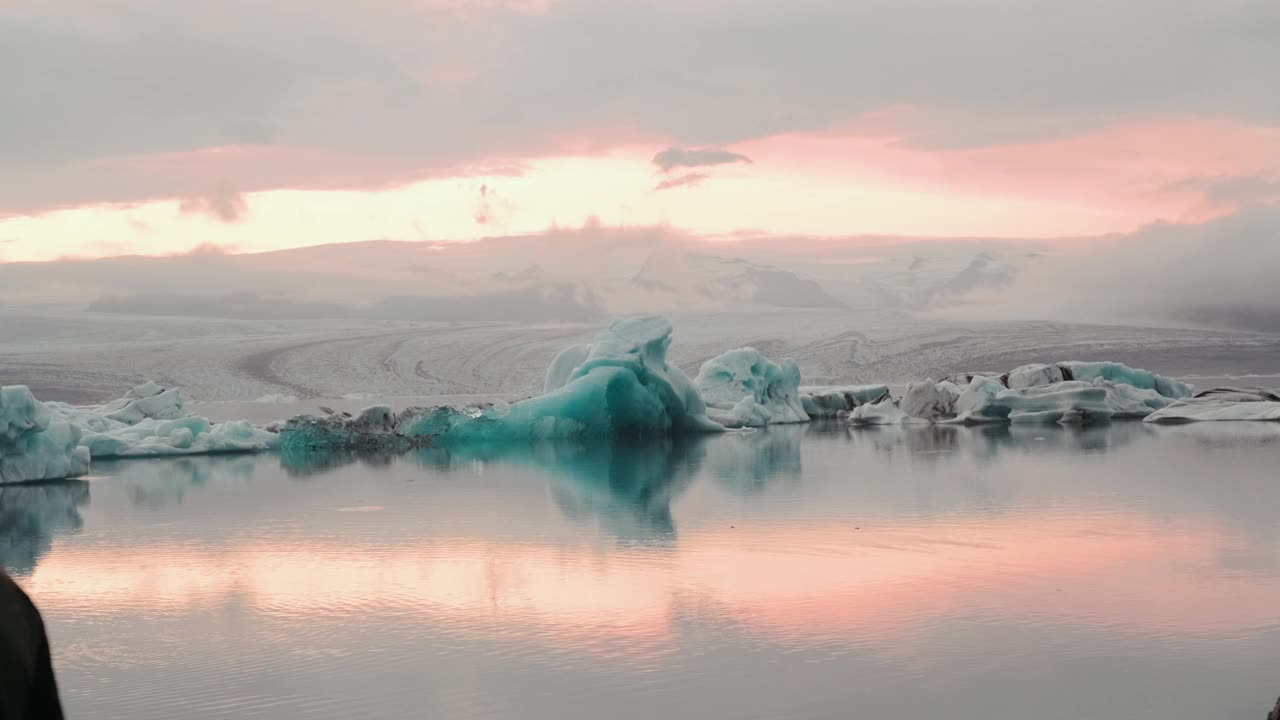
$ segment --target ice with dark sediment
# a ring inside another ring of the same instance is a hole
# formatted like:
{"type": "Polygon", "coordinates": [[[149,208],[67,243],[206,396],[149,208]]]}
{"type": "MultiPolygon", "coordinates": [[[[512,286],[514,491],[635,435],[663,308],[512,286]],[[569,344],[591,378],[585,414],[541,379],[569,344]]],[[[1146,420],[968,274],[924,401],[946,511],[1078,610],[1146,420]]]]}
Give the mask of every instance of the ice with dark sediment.
{"type": "Polygon", "coordinates": [[[1238,388],[1224,387],[1200,392],[1189,398],[1181,399],[1145,417],[1145,422],[1167,424],[1212,421],[1280,421],[1280,392],[1261,388],[1238,388]]]}

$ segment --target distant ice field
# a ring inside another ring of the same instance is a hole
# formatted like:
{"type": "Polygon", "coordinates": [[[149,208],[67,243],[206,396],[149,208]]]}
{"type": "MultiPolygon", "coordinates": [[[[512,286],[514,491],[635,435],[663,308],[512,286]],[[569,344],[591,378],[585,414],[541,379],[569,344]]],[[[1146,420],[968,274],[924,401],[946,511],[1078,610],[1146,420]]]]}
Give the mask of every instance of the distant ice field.
{"type": "MultiPolygon", "coordinates": [[[[13,310],[0,313],[0,383],[28,385],[39,398],[77,403],[102,402],[147,379],[182,388],[196,411],[215,419],[237,417],[271,419],[325,407],[353,410],[378,401],[398,405],[520,398],[540,391],[546,367],[563,346],[589,341],[604,324],[435,323],[341,320],[236,320],[13,310]]],[[[1280,336],[1247,332],[1027,322],[975,323],[944,322],[908,313],[838,309],[765,309],[728,313],[671,315],[675,331],[669,358],[691,376],[708,359],[730,348],[752,346],[771,358],[795,358],[805,384],[870,383],[899,384],[954,372],[1005,369],[1029,362],[1068,359],[1106,359],[1188,380],[1196,385],[1280,385],[1280,336]]]]}

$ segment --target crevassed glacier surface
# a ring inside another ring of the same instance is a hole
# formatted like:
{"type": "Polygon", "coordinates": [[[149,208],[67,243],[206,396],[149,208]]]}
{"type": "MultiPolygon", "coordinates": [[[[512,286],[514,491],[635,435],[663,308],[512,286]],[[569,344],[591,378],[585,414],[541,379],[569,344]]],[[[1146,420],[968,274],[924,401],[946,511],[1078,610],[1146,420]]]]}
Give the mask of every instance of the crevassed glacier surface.
{"type": "Polygon", "coordinates": [[[729,351],[709,360],[702,365],[694,382],[706,405],[708,417],[726,427],[761,427],[766,425],[807,422],[810,418],[803,407],[799,393],[800,371],[795,362],[787,358],[775,363],[752,348],[742,348],[729,351]]]}

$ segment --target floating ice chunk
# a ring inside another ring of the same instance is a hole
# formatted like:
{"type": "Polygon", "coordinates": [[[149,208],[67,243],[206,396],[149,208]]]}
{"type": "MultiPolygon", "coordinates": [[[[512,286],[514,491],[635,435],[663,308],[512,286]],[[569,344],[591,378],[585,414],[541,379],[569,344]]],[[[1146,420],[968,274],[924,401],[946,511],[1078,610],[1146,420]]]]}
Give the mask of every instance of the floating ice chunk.
{"type": "Polygon", "coordinates": [[[585,362],[591,350],[591,345],[574,345],[565,348],[554,358],[546,373],[543,393],[549,393],[564,386],[569,380],[574,370],[585,362]]]}
{"type": "Polygon", "coordinates": [[[175,389],[163,390],[154,383],[147,383],[131,391],[130,395],[108,405],[120,404],[124,400],[122,407],[113,410],[103,407],[101,414],[106,418],[129,425],[133,425],[145,419],[174,420],[183,416],[183,400],[179,391],[175,389]]]}
{"type": "Polygon", "coordinates": [[[277,439],[275,434],[255,427],[246,421],[232,421],[214,424],[202,417],[189,416],[167,421],[146,419],[134,425],[111,429],[106,432],[86,432],[81,441],[93,458],[164,456],[264,451],[273,447],[277,439]]]}
{"type": "Polygon", "coordinates": [[[1193,397],[1177,401],[1147,416],[1145,422],[1166,424],[1211,421],[1280,421],[1280,393],[1262,388],[1218,388],[1198,393],[1193,397]]]}
{"type": "Polygon", "coordinates": [[[940,421],[952,418],[956,415],[956,404],[963,391],[962,387],[949,381],[934,382],[931,378],[922,382],[912,383],[908,385],[900,403],[903,412],[912,417],[932,421],[940,421]]]}
{"type": "Polygon", "coordinates": [[[1112,382],[1128,385],[1140,389],[1153,390],[1166,398],[1179,399],[1191,396],[1192,388],[1185,384],[1156,374],[1147,370],[1132,368],[1122,364],[1113,362],[1089,362],[1069,361],[1055,364],[1063,370],[1065,379],[1091,382],[1099,378],[1112,382]]]}
{"type": "MultiPolygon", "coordinates": [[[[361,451],[401,451],[415,447],[415,442],[398,431],[401,423],[407,420],[416,420],[427,410],[414,407],[396,416],[387,405],[368,407],[353,417],[344,413],[330,413],[326,418],[303,415],[290,419],[280,427],[280,451],[287,456],[337,448],[361,451]]],[[[429,438],[423,437],[423,444],[429,438]]]]}
{"type": "Polygon", "coordinates": [[[703,364],[694,382],[707,407],[707,413],[710,418],[727,427],[758,427],[766,425],[805,422],[809,420],[799,396],[800,371],[794,361],[786,358],[775,364],[753,348],[742,348],[724,353],[703,364]]]}
{"type": "Polygon", "coordinates": [[[0,448],[9,443],[14,443],[21,437],[31,432],[43,431],[48,425],[50,417],[47,407],[35,399],[30,390],[24,385],[0,386],[0,448]]]}
{"type": "Polygon", "coordinates": [[[409,427],[401,426],[401,432],[412,437],[431,436],[433,444],[476,443],[582,437],[636,438],[695,432],[719,432],[725,428],[707,417],[705,404],[695,385],[677,368],[669,366],[665,360],[673,329],[665,318],[651,316],[616,321],[587,347],[585,354],[576,349],[562,354],[553,363],[554,373],[548,373],[549,385],[555,385],[563,374],[563,366],[581,357],[582,361],[568,373],[565,382],[544,395],[511,404],[472,412],[444,408],[425,413],[409,427]]]}
{"type": "Polygon", "coordinates": [[[800,388],[800,397],[803,409],[810,418],[835,418],[841,412],[847,413],[862,405],[875,403],[889,396],[889,388],[881,383],[871,385],[825,386],[812,386],[800,388]]]}
{"type": "Polygon", "coordinates": [[[1011,389],[1022,389],[1039,386],[1049,385],[1062,382],[1066,379],[1061,368],[1055,365],[1029,364],[1017,368],[1010,372],[1005,380],[1006,386],[1011,389]]]}
{"type": "Polygon", "coordinates": [[[643,317],[616,321],[590,345],[570,348],[555,358],[546,376],[546,394],[514,403],[484,407],[411,409],[395,417],[393,428],[361,427],[339,419],[298,417],[281,428],[283,450],[358,447],[369,443],[410,447],[435,446],[481,446],[491,443],[560,439],[657,437],[685,433],[724,431],[724,427],[708,418],[704,401],[694,384],[677,368],[668,365],[665,356],[671,340],[671,325],[662,317],[643,317]]]}
{"type": "Polygon", "coordinates": [[[89,455],[86,449],[79,447],[80,431],[74,425],[53,419],[47,406],[35,399],[27,386],[0,387],[0,483],[67,478],[84,474],[88,469],[89,455]]]}
{"type": "Polygon", "coordinates": [[[1006,386],[1007,373],[983,371],[980,372],[962,372],[952,373],[944,377],[944,381],[952,383],[962,388],[967,387],[975,378],[988,378],[993,379],[1006,386]]]}
{"type": "Polygon", "coordinates": [[[900,425],[911,422],[926,422],[918,419],[912,418],[902,411],[898,404],[889,397],[885,397],[877,402],[860,405],[850,412],[840,414],[841,419],[850,424],[857,425],[900,425]]]}
{"type": "Polygon", "coordinates": [[[181,394],[177,389],[165,389],[155,383],[149,382],[134,388],[124,397],[97,407],[79,407],[57,402],[47,404],[53,418],[78,428],[81,434],[80,443],[95,458],[129,457],[262,451],[271,448],[277,439],[275,434],[255,427],[244,421],[213,423],[206,418],[186,415],[181,394]]]}
{"type": "Polygon", "coordinates": [[[80,432],[76,427],[60,421],[50,421],[44,429],[30,431],[0,448],[0,482],[14,482],[70,478],[85,474],[88,470],[90,455],[87,448],[79,446],[80,432]]]}
{"type": "Polygon", "coordinates": [[[998,422],[1006,422],[1012,409],[996,399],[1007,389],[999,380],[988,377],[977,376],[972,379],[956,400],[954,421],[967,424],[998,422]]]}
{"type": "Polygon", "coordinates": [[[1104,422],[1114,418],[1142,418],[1174,401],[1151,389],[1145,389],[1099,377],[1090,382],[1072,380],[1043,385],[1034,385],[1016,389],[1003,388],[996,380],[989,378],[975,378],[956,401],[955,421],[963,423],[1009,422],[1016,423],[1079,423],[1104,422]]]}

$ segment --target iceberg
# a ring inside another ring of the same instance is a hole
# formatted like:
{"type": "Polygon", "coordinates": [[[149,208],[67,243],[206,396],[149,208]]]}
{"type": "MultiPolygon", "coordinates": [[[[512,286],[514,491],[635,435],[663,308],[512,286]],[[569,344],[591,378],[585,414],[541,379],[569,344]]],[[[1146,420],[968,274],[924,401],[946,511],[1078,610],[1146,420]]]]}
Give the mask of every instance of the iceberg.
{"type": "Polygon", "coordinates": [[[56,402],[42,403],[24,385],[0,387],[0,483],[71,478],[87,473],[91,458],[132,457],[261,451],[275,446],[276,435],[243,421],[214,423],[205,418],[184,415],[182,397],[177,390],[166,390],[153,383],[145,383],[120,399],[89,409],[56,402]]]}
{"type": "Polygon", "coordinates": [[[905,414],[911,417],[932,421],[937,421],[951,418],[956,415],[956,404],[964,390],[959,384],[946,380],[935,383],[931,378],[921,382],[909,383],[899,405],[905,414]]]}
{"type": "Polygon", "coordinates": [[[1203,391],[1191,397],[1177,401],[1147,416],[1145,422],[1166,424],[1210,421],[1280,421],[1280,393],[1262,388],[1235,388],[1227,387],[1203,391]]]}
{"type": "Polygon", "coordinates": [[[181,393],[176,389],[165,389],[152,381],[136,387],[123,397],[98,407],[80,407],[54,402],[45,404],[53,418],[77,428],[80,433],[79,442],[93,458],[139,457],[263,451],[273,447],[277,439],[276,434],[256,427],[245,421],[214,423],[205,418],[186,414],[181,393]]]}
{"type": "Polygon", "coordinates": [[[729,351],[709,360],[702,365],[694,382],[707,408],[708,417],[726,427],[760,427],[770,424],[803,423],[810,419],[803,406],[799,395],[800,371],[795,362],[787,358],[774,363],[753,348],[744,348],[729,351]]]}
{"type": "Polygon", "coordinates": [[[724,431],[724,427],[707,417],[707,408],[696,386],[683,372],[667,363],[666,356],[672,337],[672,326],[664,317],[650,316],[617,320],[586,346],[571,347],[554,360],[541,396],[479,410],[434,409],[402,429],[410,438],[430,437],[433,445],[566,438],[645,438],[687,433],[724,431]]]}
{"type": "Polygon", "coordinates": [[[80,446],[81,434],[78,427],[54,418],[48,407],[37,400],[25,385],[0,387],[0,482],[6,483],[67,478],[82,475],[87,472],[90,458],[89,451],[80,446]]]}
{"type": "Polygon", "coordinates": [[[662,317],[650,316],[615,321],[589,345],[568,347],[553,360],[544,383],[544,394],[513,403],[476,407],[412,408],[389,418],[386,427],[363,427],[349,419],[293,418],[280,428],[283,448],[342,448],[372,443],[401,444],[406,447],[481,446],[490,443],[569,439],[633,439],[722,431],[726,428],[708,417],[706,406],[696,386],[683,372],[667,363],[666,356],[673,332],[670,323],[662,317]]]}
{"type": "Polygon", "coordinates": [[[1071,361],[1056,364],[1068,375],[1063,378],[1069,380],[1094,381],[1099,379],[1143,390],[1150,390],[1165,398],[1179,399],[1191,396],[1194,390],[1191,386],[1146,370],[1133,368],[1114,362],[1087,362],[1071,361]]]}
{"type": "Polygon", "coordinates": [[[851,425],[900,425],[915,422],[928,422],[917,418],[912,418],[901,409],[898,403],[888,396],[876,402],[860,405],[850,412],[840,414],[840,418],[851,425]]]}
{"type": "Polygon", "coordinates": [[[862,405],[876,403],[891,394],[886,384],[872,384],[870,385],[822,386],[800,387],[800,397],[803,410],[811,418],[835,418],[842,412],[847,413],[862,405]]]}
{"type": "Polygon", "coordinates": [[[1190,395],[1190,386],[1148,371],[1110,362],[1085,362],[1071,361],[1048,364],[1028,364],[1006,373],[961,373],[950,375],[940,383],[930,380],[909,384],[894,411],[888,407],[846,412],[845,420],[862,424],[892,424],[901,412],[901,422],[920,421],[967,424],[1006,423],[1051,423],[1078,424],[1102,422],[1117,418],[1143,418],[1190,395]]]}
{"type": "Polygon", "coordinates": [[[969,424],[989,422],[1034,423],[1059,423],[1068,424],[1104,422],[1117,418],[1142,418],[1174,401],[1150,389],[1144,389],[1098,377],[1091,382],[1072,380],[1029,386],[1019,389],[1005,389],[991,378],[975,378],[957,401],[954,422],[969,424]]]}

